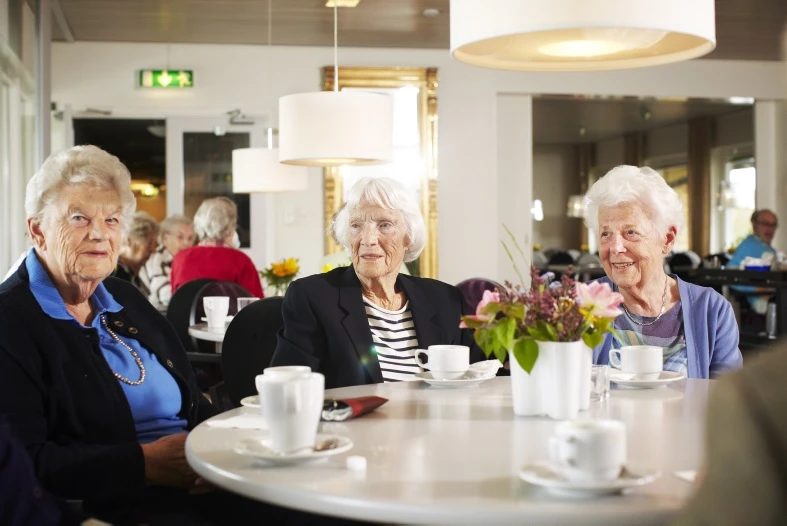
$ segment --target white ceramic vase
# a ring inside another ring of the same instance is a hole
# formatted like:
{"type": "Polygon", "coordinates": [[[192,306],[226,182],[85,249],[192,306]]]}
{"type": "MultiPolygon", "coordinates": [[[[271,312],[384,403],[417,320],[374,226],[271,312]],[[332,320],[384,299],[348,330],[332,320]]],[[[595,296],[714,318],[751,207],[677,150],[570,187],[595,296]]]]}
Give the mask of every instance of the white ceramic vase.
{"type": "Polygon", "coordinates": [[[555,419],[570,419],[576,417],[579,411],[588,409],[590,401],[590,380],[592,360],[592,351],[582,340],[574,342],[539,342],[539,356],[530,374],[524,371],[511,354],[510,364],[514,413],[519,416],[530,416],[545,415],[555,419]]]}

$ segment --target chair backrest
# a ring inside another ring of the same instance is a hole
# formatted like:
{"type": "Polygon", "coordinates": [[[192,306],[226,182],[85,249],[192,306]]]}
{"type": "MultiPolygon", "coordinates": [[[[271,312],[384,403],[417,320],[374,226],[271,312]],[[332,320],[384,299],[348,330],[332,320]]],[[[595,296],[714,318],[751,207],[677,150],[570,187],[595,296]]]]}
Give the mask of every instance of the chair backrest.
{"type": "Polygon", "coordinates": [[[554,252],[549,258],[548,263],[550,266],[555,265],[574,265],[575,261],[574,257],[568,252],[564,251],[560,251],[558,252],[554,252]]]}
{"type": "Polygon", "coordinates": [[[533,256],[532,265],[543,272],[547,269],[549,262],[547,257],[544,252],[538,251],[534,251],[533,256]]]}
{"type": "Polygon", "coordinates": [[[484,291],[495,291],[502,286],[496,282],[485,278],[471,278],[462,281],[457,284],[457,288],[461,291],[468,305],[474,313],[483,296],[484,291]]]}
{"type": "MultiPolygon", "coordinates": [[[[228,281],[211,281],[203,286],[196,295],[190,311],[189,324],[193,325],[201,322],[205,314],[203,298],[210,296],[225,296],[229,297],[229,304],[228,315],[235,315],[237,312],[237,299],[241,297],[254,297],[251,293],[242,286],[236,283],[228,281]]],[[[215,345],[211,342],[192,338],[192,345],[195,350],[201,352],[215,352],[215,345]]]]}
{"type": "Polygon", "coordinates": [[[191,352],[196,350],[192,338],[188,333],[188,327],[192,324],[193,314],[193,306],[196,298],[205,285],[214,281],[210,279],[197,279],[183,284],[171,297],[167,310],[166,316],[175,329],[183,344],[187,351],[191,352]]]}
{"type": "Polygon", "coordinates": [[[255,378],[270,364],[277,344],[277,332],[283,325],[282,307],[283,297],[273,296],[252,303],[241,310],[232,321],[226,331],[222,347],[222,367],[225,389],[234,406],[239,406],[242,398],[256,394],[255,378]]]}
{"type": "Polygon", "coordinates": [[[687,251],[674,254],[669,261],[669,265],[672,272],[679,270],[694,269],[699,268],[702,263],[701,257],[692,251],[687,251]]]}

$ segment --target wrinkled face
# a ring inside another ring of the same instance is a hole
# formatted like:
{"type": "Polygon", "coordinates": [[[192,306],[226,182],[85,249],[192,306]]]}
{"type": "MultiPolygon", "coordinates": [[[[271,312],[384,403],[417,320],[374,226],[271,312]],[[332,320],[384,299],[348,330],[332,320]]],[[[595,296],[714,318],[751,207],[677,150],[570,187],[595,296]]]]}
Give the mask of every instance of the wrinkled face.
{"type": "Polygon", "coordinates": [[[753,223],[754,233],[768,244],[771,244],[778,226],[778,222],[775,215],[766,211],[762,211],[757,216],[757,220],[753,223]]]}
{"type": "Polygon", "coordinates": [[[641,206],[624,204],[614,207],[600,207],[599,212],[599,253],[604,268],[609,278],[622,289],[644,284],[655,275],[659,275],[663,268],[664,257],[669,251],[677,233],[673,226],[665,236],[660,236],[641,206]]]}
{"type": "Polygon", "coordinates": [[[409,241],[407,238],[403,215],[400,211],[387,209],[367,204],[362,204],[351,212],[349,236],[353,265],[358,275],[366,278],[373,279],[393,274],[395,276],[400,270],[409,241]]]}
{"type": "Polygon", "coordinates": [[[162,235],[162,243],[168,252],[174,256],[181,250],[193,246],[195,238],[193,227],[187,224],[179,224],[170,231],[162,235]]]}
{"type": "Polygon", "coordinates": [[[117,263],[121,234],[121,218],[122,206],[119,196],[114,190],[100,189],[83,185],[65,186],[56,201],[47,208],[41,224],[29,219],[29,229],[37,249],[53,279],[61,284],[101,281],[112,273],[117,263]]]}

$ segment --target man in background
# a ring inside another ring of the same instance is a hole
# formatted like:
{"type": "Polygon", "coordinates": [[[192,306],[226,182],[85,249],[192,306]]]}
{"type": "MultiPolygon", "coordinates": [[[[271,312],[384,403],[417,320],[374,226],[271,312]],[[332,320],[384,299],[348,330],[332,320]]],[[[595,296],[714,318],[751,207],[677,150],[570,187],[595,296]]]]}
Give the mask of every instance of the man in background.
{"type": "MultiPolygon", "coordinates": [[[[771,246],[778,224],[777,216],[770,210],[763,209],[753,212],[751,219],[753,233],[746,237],[737,247],[731,260],[726,266],[733,269],[738,269],[747,257],[760,258],[769,253],[776,258],[776,250],[771,246]]],[[[734,291],[745,294],[746,300],[754,312],[759,315],[766,315],[768,302],[773,293],[773,289],[764,289],[751,286],[736,286],[731,287],[734,291]]]]}

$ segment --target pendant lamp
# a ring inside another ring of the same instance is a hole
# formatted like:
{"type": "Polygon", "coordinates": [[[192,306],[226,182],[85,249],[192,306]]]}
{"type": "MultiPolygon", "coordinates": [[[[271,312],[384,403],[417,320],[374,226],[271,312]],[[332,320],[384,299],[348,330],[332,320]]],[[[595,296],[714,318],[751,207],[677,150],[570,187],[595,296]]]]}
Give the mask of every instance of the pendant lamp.
{"type": "Polygon", "coordinates": [[[393,155],[393,105],[390,96],[374,93],[355,91],[339,91],[337,49],[338,21],[336,7],[334,3],[334,90],[330,92],[318,92],[287,95],[279,99],[280,130],[279,145],[280,161],[285,164],[308,166],[371,165],[391,162],[393,155]]]}
{"type": "MultiPolygon", "coordinates": [[[[233,183],[233,193],[275,193],[307,190],[308,186],[307,168],[284,165],[279,162],[279,150],[273,147],[273,129],[269,127],[267,137],[267,148],[248,148],[236,149],[232,151],[233,183]]],[[[268,53],[271,49],[272,19],[271,0],[268,0],[268,53]]],[[[269,71],[268,78],[272,77],[269,71]]]]}
{"type": "Polygon", "coordinates": [[[498,0],[483,2],[475,0],[450,0],[450,29],[451,53],[456,59],[471,65],[496,69],[544,71],[561,71],[606,70],[651,66],[695,58],[706,54],[716,48],[714,0],[498,0]]]}

